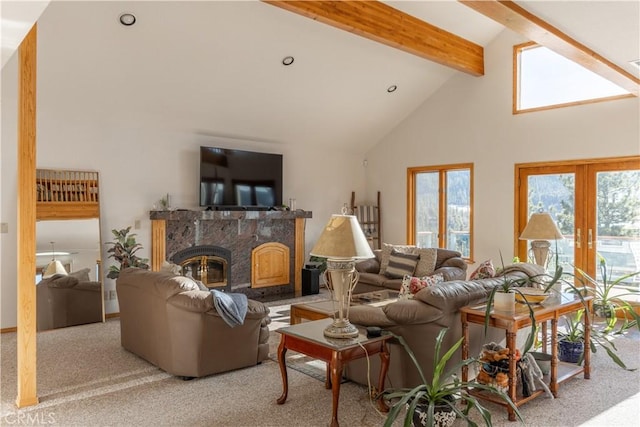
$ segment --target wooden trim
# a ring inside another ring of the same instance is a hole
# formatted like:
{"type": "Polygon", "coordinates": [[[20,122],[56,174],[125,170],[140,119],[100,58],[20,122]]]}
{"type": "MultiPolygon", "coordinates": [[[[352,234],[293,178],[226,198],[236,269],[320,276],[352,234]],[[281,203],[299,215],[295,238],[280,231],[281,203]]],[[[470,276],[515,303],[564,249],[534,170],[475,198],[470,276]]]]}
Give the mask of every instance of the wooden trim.
{"type": "Polygon", "coordinates": [[[7,327],[9,328],[4,328],[0,329],[0,334],[7,333],[17,332],[17,327],[7,327]]]}
{"type": "Polygon", "coordinates": [[[118,312],[116,313],[109,313],[105,314],[105,320],[107,319],[118,318],[120,317],[120,313],[118,312]]]}
{"type": "Polygon", "coordinates": [[[151,236],[152,239],[151,244],[151,270],[159,272],[166,257],[166,220],[151,220],[152,231],[151,236]]]}
{"type": "Polygon", "coordinates": [[[639,96],[640,84],[640,79],[618,66],[569,36],[557,28],[529,12],[511,0],[458,0],[463,4],[492,19],[510,29],[548,48],[614,83],[628,91],[635,96],[639,96]]]}
{"type": "Polygon", "coordinates": [[[454,34],[432,25],[379,1],[309,1],[261,0],[264,2],[366,38],[474,76],[484,76],[484,51],[483,47],[454,34]]]}
{"type": "Polygon", "coordinates": [[[304,266],[305,254],[305,224],[306,222],[304,218],[295,218],[295,238],[294,242],[295,246],[294,250],[295,252],[294,257],[294,291],[296,297],[302,296],[302,270],[304,266]]]}
{"type": "Polygon", "coordinates": [[[33,282],[33,272],[36,267],[36,235],[36,108],[37,54],[37,23],[32,28],[19,46],[18,148],[17,168],[18,172],[17,205],[17,287],[17,391],[16,406],[20,408],[38,404],[37,390],[36,313],[36,288],[33,282]]]}

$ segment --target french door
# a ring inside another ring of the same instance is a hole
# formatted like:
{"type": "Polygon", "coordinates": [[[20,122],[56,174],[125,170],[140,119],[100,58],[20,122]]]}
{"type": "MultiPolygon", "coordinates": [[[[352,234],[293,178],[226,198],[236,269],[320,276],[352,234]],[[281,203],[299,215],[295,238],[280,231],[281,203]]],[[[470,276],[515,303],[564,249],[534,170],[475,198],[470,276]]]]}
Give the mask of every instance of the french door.
{"type": "MultiPolygon", "coordinates": [[[[586,160],[581,161],[527,164],[516,165],[516,251],[521,260],[528,260],[528,242],[518,239],[532,213],[539,211],[550,212],[565,238],[552,243],[552,247],[565,271],[572,272],[573,265],[600,279],[599,261],[605,260],[614,277],[640,270],[640,156],[623,158],[586,160]]],[[[640,284],[634,277],[627,285],[638,288],[640,284]]],[[[554,270],[555,257],[551,258],[548,269],[554,270]]]]}

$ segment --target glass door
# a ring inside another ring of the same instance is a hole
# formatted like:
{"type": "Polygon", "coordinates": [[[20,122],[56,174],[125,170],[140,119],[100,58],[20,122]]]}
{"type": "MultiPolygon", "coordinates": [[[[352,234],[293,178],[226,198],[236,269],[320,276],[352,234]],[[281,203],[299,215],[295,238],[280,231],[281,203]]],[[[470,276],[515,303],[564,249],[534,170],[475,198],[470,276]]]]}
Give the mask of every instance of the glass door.
{"type": "MultiPolygon", "coordinates": [[[[524,228],[530,215],[540,210],[550,213],[565,238],[552,243],[552,247],[565,271],[572,272],[575,266],[600,279],[600,262],[604,259],[615,278],[640,269],[640,161],[637,157],[619,160],[609,159],[548,165],[516,165],[517,196],[516,239],[524,228]]],[[[527,241],[516,241],[517,253],[521,260],[529,259],[527,241]]],[[[555,270],[555,253],[548,266],[549,271],[555,270]]],[[[628,285],[638,288],[638,279],[633,278],[628,285]]]]}

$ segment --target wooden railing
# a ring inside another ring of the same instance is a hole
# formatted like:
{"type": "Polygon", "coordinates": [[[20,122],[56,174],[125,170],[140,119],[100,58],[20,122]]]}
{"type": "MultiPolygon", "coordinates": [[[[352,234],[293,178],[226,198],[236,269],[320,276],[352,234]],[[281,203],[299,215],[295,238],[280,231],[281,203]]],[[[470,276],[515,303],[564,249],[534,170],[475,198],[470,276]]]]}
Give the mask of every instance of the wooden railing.
{"type": "Polygon", "coordinates": [[[36,169],[36,191],[37,219],[48,219],[95,218],[99,217],[99,197],[98,172],[90,171],[36,169]]]}

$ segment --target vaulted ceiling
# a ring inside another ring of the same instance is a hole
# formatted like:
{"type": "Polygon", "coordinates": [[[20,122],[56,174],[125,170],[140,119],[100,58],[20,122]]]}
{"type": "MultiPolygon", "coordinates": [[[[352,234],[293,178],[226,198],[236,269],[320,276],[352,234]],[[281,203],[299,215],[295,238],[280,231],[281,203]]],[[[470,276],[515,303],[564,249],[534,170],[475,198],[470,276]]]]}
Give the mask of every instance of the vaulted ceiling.
{"type": "MultiPolygon", "coordinates": [[[[328,25],[326,17],[290,12],[292,2],[226,1],[168,2],[67,2],[55,0],[48,5],[38,20],[39,105],[78,121],[99,121],[102,127],[153,127],[202,136],[210,135],[277,143],[347,146],[357,152],[367,151],[456,73],[466,73],[469,78],[482,79],[481,74],[449,57],[446,48],[434,58],[411,50],[424,44],[425,36],[416,40],[421,20],[461,38],[471,46],[486,47],[507,26],[514,28],[515,17],[493,12],[499,23],[484,15],[492,11],[479,10],[457,1],[388,1],[383,3],[409,15],[392,25],[389,32],[374,28],[373,37],[362,34],[384,21],[384,17],[367,21],[364,11],[358,15],[365,23],[362,29],[348,23],[328,25]],[[117,20],[123,12],[131,12],[137,16],[136,24],[126,28],[117,20]],[[295,59],[288,67],[281,63],[287,55],[295,59]],[[416,26],[404,33],[401,29],[411,21],[416,26]]],[[[515,4],[607,61],[607,67],[637,79],[639,70],[628,62],[640,58],[640,4],[636,1],[519,1],[515,4]]],[[[5,40],[8,33],[6,11],[16,10],[3,0],[3,67],[5,62],[5,40]]],[[[544,28],[537,30],[546,41],[554,32],[544,28]]]]}

